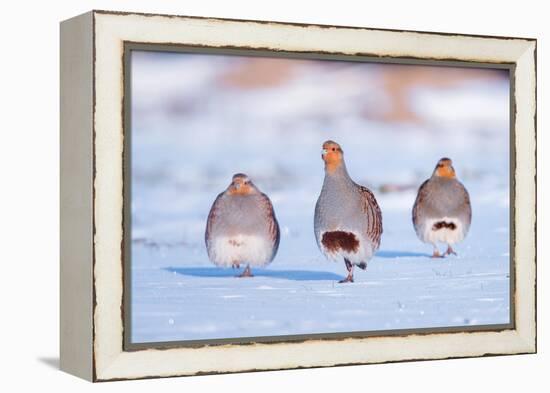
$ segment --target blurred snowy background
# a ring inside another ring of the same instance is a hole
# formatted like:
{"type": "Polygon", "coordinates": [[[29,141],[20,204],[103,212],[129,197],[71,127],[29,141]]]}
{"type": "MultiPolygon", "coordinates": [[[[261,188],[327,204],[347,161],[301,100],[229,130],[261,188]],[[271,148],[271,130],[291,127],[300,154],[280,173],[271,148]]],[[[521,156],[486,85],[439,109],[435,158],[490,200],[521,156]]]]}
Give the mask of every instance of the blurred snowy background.
{"type": "Polygon", "coordinates": [[[132,342],[148,342],[493,324],[509,323],[509,80],[507,71],[469,68],[439,67],[134,51],[132,55],[132,202],[132,342]],[[381,248],[365,272],[357,271],[355,284],[341,285],[334,283],[345,275],[344,265],[326,261],[317,248],[313,233],[313,210],[324,176],[320,154],[322,141],[332,138],[343,146],[350,176],[357,182],[372,188],[382,208],[384,225],[381,248]],[[209,262],[204,245],[205,222],[212,202],[238,171],[246,173],[272,200],[283,233],[278,255],[267,269],[256,269],[253,279],[236,279],[233,271],[216,268],[209,262]],[[455,248],[459,256],[434,261],[428,257],[433,249],[417,240],[411,221],[411,210],[418,186],[430,176],[439,157],[452,157],[458,177],[470,191],[474,218],[469,236],[455,248]]]}

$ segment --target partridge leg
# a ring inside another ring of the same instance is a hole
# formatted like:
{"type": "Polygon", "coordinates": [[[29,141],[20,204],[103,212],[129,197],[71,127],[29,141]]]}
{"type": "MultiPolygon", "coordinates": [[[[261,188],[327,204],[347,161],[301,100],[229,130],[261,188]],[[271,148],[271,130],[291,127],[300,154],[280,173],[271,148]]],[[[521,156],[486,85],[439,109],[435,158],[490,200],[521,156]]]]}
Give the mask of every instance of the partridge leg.
{"type": "Polygon", "coordinates": [[[436,245],[434,245],[434,249],[433,253],[432,258],[443,258],[444,256],[445,255],[441,255],[436,245]]]}
{"type": "Polygon", "coordinates": [[[448,247],[444,255],[457,255],[457,253],[452,249],[451,245],[448,245],[448,247]]]}
{"type": "Polygon", "coordinates": [[[235,268],[239,269],[240,267],[240,263],[238,262],[233,262],[232,264],[232,268],[235,269],[235,268]]]}
{"type": "Polygon", "coordinates": [[[344,259],[346,267],[348,271],[348,276],[344,279],[339,281],[339,283],[346,283],[350,282],[352,283],[354,282],[353,275],[353,269],[354,265],[349,261],[346,259],[344,259]]]}
{"type": "Polygon", "coordinates": [[[253,277],[251,270],[249,265],[247,265],[244,271],[239,275],[236,277],[253,277]]]}

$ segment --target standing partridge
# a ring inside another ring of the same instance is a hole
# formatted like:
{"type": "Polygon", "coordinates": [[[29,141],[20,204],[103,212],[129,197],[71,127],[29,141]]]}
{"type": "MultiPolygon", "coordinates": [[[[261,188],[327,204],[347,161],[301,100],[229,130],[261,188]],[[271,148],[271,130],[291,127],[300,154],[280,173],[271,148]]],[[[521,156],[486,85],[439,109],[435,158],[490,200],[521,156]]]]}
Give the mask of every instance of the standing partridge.
{"type": "Polygon", "coordinates": [[[239,268],[241,264],[246,263],[246,268],[239,277],[252,277],[251,266],[265,266],[273,260],[277,252],[280,238],[279,226],[270,199],[256,187],[245,174],[234,174],[231,183],[225,191],[218,195],[212,206],[208,217],[205,235],[205,241],[209,259],[218,266],[239,268]]]}
{"type": "Polygon", "coordinates": [[[318,246],[327,257],[333,260],[344,260],[348,276],[339,282],[354,282],[353,271],[355,265],[365,270],[369,261],[379,247],[382,231],[382,215],[377,202],[372,192],[365,187],[357,184],[350,178],[345,165],[342,148],[336,142],[328,141],[323,144],[322,157],[325,165],[325,174],[323,186],[315,207],[314,230],[318,246]]]}
{"type": "Polygon", "coordinates": [[[451,159],[442,157],[438,162],[431,177],[420,186],[412,212],[412,218],[415,231],[421,241],[432,244],[434,248],[432,257],[441,257],[452,254],[457,255],[451,246],[463,240],[467,234],[470,226],[472,213],[469,195],[465,187],[457,180],[451,159]],[[437,243],[447,244],[447,250],[442,256],[439,252],[437,243]]]}

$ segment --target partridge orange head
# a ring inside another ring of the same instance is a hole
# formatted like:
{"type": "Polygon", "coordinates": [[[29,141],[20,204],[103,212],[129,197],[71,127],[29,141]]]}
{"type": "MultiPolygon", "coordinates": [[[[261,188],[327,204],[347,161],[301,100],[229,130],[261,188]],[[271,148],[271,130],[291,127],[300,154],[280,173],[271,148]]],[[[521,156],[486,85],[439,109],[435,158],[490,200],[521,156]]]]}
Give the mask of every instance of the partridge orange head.
{"type": "Polygon", "coordinates": [[[448,158],[441,158],[438,162],[434,171],[434,175],[439,177],[450,178],[452,179],[457,177],[456,176],[455,171],[452,165],[452,160],[448,158]]]}
{"type": "Polygon", "coordinates": [[[254,185],[251,181],[247,175],[240,173],[233,175],[232,182],[228,188],[228,193],[231,195],[248,195],[254,193],[256,189],[254,185]]]}
{"type": "Polygon", "coordinates": [[[325,169],[330,173],[331,173],[343,164],[343,151],[338,143],[330,140],[324,143],[322,147],[322,158],[325,163],[325,169]]]}

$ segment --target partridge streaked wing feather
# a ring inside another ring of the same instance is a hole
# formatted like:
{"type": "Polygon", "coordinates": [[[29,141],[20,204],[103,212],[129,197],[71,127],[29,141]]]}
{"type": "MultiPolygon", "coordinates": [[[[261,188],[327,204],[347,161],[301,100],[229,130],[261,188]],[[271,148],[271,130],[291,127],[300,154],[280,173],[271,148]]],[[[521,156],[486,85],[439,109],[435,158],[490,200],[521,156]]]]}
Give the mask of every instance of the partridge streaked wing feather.
{"type": "Polygon", "coordinates": [[[365,214],[367,214],[367,219],[368,223],[367,230],[367,236],[372,240],[374,248],[377,250],[380,245],[381,235],[383,231],[382,220],[382,215],[381,210],[376,200],[374,194],[370,190],[363,186],[359,186],[360,191],[364,198],[364,204],[363,206],[365,214]]]}

